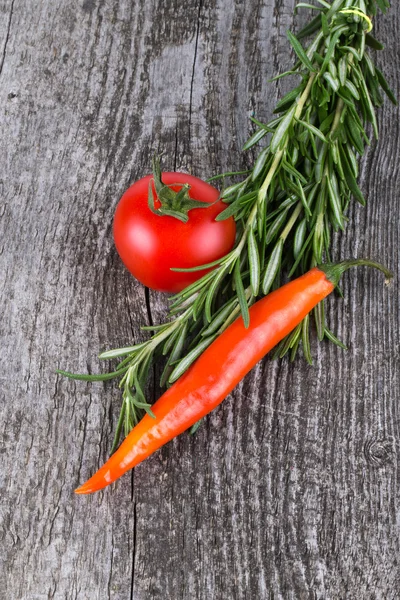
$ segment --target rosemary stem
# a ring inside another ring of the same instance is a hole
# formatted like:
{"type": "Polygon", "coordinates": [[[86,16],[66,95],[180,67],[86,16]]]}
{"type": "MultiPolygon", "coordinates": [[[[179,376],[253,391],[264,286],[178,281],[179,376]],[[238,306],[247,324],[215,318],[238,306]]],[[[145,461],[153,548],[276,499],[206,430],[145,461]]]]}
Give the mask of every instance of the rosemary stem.
{"type": "MultiPolygon", "coordinates": [[[[294,117],[295,119],[299,119],[301,115],[302,111],[310,93],[311,88],[317,74],[316,72],[310,75],[308,82],[302,94],[299,99],[295,113],[294,117]]],[[[285,146],[286,147],[288,141],[287,139],[285,146]]]]}
{"type": "Polygon", "coordinates": [[[280,236],[283,242],[285,241],[292,228],[300,214],[301,214],[303,207],[302,203],[300,202],[299,202],[286,226],[282,232],[280,236]]]}
{"type": "Polygon", "coordinates": [[[249,233],[252,228],[257,215],[259,204],[262,204],[265,200],[268,188],[279,166],[280,161],[284,153],[283,149],[276,153],[275,157],[266,177],[258,193],[257,201],[254,204],[246,223],[244,231],[239,243],[235,250],[236,257],[240,256],[240,254],[247,240],[249,233]]]}
{"type": "MultiPolygon", "coordinates": [[[[261,186],[258,193],[257,200],[254,205],[247,220],[243,234],[238,245],[235,250],[234,254],[236,261],[240,254],[247,240],[249,233],[252,228],[257,215],[259,205],[265,202],[268,189],[277,171],[288,144],[288,138],[287,138],[282,149],[276,152],[275,156],[262,185],[261,186]]],[[[302,93],[297,102],[297,107],[294,115],[294,119],[298,119],[301,115],[305,104],[309,96],[311,88],[317,74],[318,73],[312,73],[303,92],[302,93]]],[[[283,239],[285,239],[301,211],[301,208],[298,207],[294,213],[295,217],[283,239]]]]}
{"type": "MultiPolygon", "coordinates": [[[[258,204],[264,202],[271,182],[279,166],[281,160],[285,153],[285,150],[288,143],[288,138],[287,138],[282,149],[277,152],[265,179],[259,191],[257,201],[250,214],[248,222],[251,227],[257,214],[257,210],[258,204]]],[[[294,115],[294,119],[298,119],[301,115],[305,104],[309,96],[311,88],[317,73],[312,73],[309,78],[308,82],[297,103],[297,107],[294,115]]],[[[291,219],[281,236],[284,241],[301,211],[301,204],[293,214],[291,219]]]]}
{"type": "Polygon", "coordinates": [[[143,346],[136,356],[132,357],[127,371],[121,380],[120,387],[125,384],[125,383],[133,371],[138,368],[141,363],[154,352],[157,347],[165,340],[172,335],[177,328],[180,327],[183,322],[191,316],[191,306],[188,309],[169,323],[168,327],[151,337],[143,346]]]}
{"type": "Polygon", "coordinates": [[[187,310],[170,322],[169,326],[165,329],[158,333],[148,341],[148,347],[144,349],[151,352],[163,341],[171,335],[186,319],[190,317],[191,313],[191,307],[187,309],[187,310]]]}
{"type": "MultiPolygon", "coordinates": [[[[287,143],[286,141],[285,148],[277,152],[265,179],[258,193],[257,201],[260,205],[265,200],[268,189],[271,182],[276,172],[280,162],[284,154],[284,150],[286,147],[287,143]]],[[[252,211],[251,215],[254,219],[257,212],[257,203],[256,204],[252,211]]]]}
{"type": "MultiPolygon", "coordinates": [[[[258,195],[258,202],[260,203],[265,200],[268,189],[286,149],[289,138],[287,137],[285,142],[283,148],[276,153],[274,160],[260,189],[258,195]]],[[[294,119],[298,119],[301,115],[302,111],[310,93],[311,88],[317,73],[312,73],[310,76],[306,86],[297,102],[297,107],[294,115],[294,119]]],[[[250,216],[254,219],[256,214],[257,209],[255,206],[255,212],[253,216],[254,208],[250,216]]]]}
{"type": "MultiPolygon", "coordinates": [[[[340,118],[344,107],[344,102],[342,98],[339,98],[335,113],[334,120],[332,124],[331,131],[331,135],[335,132],[338,127],[340,122],[340,118]]],[[[347,70],[349,71],[353,62],[354,57],[351,53],[348,59],[348,66],[347,70]]]]}

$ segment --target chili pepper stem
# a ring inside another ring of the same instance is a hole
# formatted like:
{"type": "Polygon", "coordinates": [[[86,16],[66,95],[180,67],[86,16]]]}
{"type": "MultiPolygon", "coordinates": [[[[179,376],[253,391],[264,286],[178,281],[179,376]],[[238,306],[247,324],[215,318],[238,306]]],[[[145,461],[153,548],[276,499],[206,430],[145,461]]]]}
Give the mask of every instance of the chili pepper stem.
{"type": "Polygon", "coordinates": [[[365,259],[351,259],[332,264],[330,263],[318,265],[318,268],[325,273],[326,278],[336,287],[340,279],[344,272],[353,267],[362,266],[368,266],[379,270],[384,273],[387,279],[390,280],[394,274],[381,264],[371,260],[365,259]]]}

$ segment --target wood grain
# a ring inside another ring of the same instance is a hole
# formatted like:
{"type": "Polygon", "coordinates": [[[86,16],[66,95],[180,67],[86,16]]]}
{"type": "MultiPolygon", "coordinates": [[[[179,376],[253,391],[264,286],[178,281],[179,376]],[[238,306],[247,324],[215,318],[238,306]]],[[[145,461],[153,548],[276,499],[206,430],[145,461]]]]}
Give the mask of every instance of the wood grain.
{"type": "MultiPolygon", "coordinates": [[[[104,492],[94,497],[73,497],[73,489],[104,461],[110,446],[120,399],[116,385],[76,383],[54,376],[55,367],[94,372],[102,367],[96,357],[100,350],[141,339],[140,325],[164,318],[167,303],[161,295],[147,292],[125,272],[112,245],[111,224],[115,204],[129,183],[148,172],[152,153],[164,152],[164,167],[206,176],[251,164],[252,156],[239,151],[250,130],[249,114],[268,119],[283,83],[268,84],[268,79],[292,64],[285,31],[293,25],[294,0],[172,0],[168,2],[136,0],[3,0],[0,4],[0,142],[1,444],[0,597],[7,600],[290,599],[398,599],[400,586],[399,433],[399,227],[400,193],[399,110],[386,103],[378,115],[382,138],[368,152],[362,164],[362,187],[368,194],[368,208],[352,207],[348,230],[335,241],[336,256],[368,256],[380,259],[397,272],[397,281],[387,289],[378,274],[361,270],[344,279],[345,298],[329,301],[329,323],[350,346],[348,353],[314,341],[314,366],[309,367],[300,356],[295,363],[263,361],[203,425],[195,437],[181,436],[104,492]]],[[[376,34],[388,44],[378,61],[399,97],[400,6],[394,2],[389,16],[376,22],[376,34]]]]}

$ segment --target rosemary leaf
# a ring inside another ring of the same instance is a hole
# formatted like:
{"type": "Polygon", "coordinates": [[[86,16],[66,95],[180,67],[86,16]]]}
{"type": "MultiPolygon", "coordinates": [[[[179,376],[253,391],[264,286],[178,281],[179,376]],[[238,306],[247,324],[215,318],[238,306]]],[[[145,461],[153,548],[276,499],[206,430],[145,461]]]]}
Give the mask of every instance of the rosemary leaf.
{"type": "Polygon", "coordinates": [[[252,229],[249,234],[248,249],[248,253],[250,272],[250,282],[252,290],[252,294],[257,297],[260,284],[260,263],[258,247],[254,234],[252,229]]]}
{"type": "Polygon", "coordinates": [[[244,323],[245,327],[248,328],[250,321],[249,311],[246,297],[244,289],[243,283],[240,272],[240,265],[239,261],[236,261],[234,269],[234,281],[236,292],[240,307],[242,316],[244,323]]]}
{"type": "Polygon", "coordinates": [[[284,241],[280,238],[271,253],[264,275],[262,285],[262,289],[265,296],[268,293],[274,281],[280,266],[282,255],[284,241]]]}
{"type": "Polygon", "coordinates": [[[210,337],[206,338],[201,342],[190,352],[180,361],[173,371],[169,378],[169,383],[172,383],[181,377],[183,374],[190,366],[203,352],[212,342],[215,336],[210,337]]]}

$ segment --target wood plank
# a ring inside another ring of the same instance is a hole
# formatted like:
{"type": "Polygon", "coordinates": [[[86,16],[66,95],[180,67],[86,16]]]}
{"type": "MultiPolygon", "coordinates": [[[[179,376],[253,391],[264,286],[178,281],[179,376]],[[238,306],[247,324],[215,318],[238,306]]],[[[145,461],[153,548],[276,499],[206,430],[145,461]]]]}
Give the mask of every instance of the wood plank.
{"type": "MultiPolygon", "coordinates": [[[[350,346],[349,352],[314,343],[314,366],[310,368],[300,356],[295,363],[264,361],[204,423],[195,436],[182,435],[104,492],[90,498],[74,497],[73,489],[107,458],[121,399],[116,385],[75,383],[53,375],[56,367],[95,372],[101,367],[96,357],[100,350],[142,339],[139,325],[164,318],[167,304],[162,295],[146,291],[125,272],[112,245],[111,222],[116,203],[128,184],[147,172],[153,152],[164,152],[164,168],[184,170],[203,177],[251,164],[252,155],[239,150],[251,130],[249,114],[267,119],[286,84],[267,80],[290,65],[292,58],[284,32],[293,25],[294,1],[184,0],[162,1],[96,0],[8,0],[0,4],[0,165],[1,366],[2,467],[0,488],[1,598],[21,600],[64,599],[210,599],[395,598],[400,585],[399,564],[399,297],[397,283],[386,289],[378,274],[359,269],[344,279],[345,298],[329,300],[329,323],[350,346]]],[[[348,229],[336,240],[336,257],[369,256],[381,259],[398,273],[399,263],[399,110],[386,103],[379,113],[381,139],[368,152],[362,164],[362,187],[368,194],[368,207],[352,207],[348,229]]],[[[388,44],[378,61],[399,97],[399,44],[400,6],[394,3],[389,16],[376,21],[376,35],[388,44]]]]}

